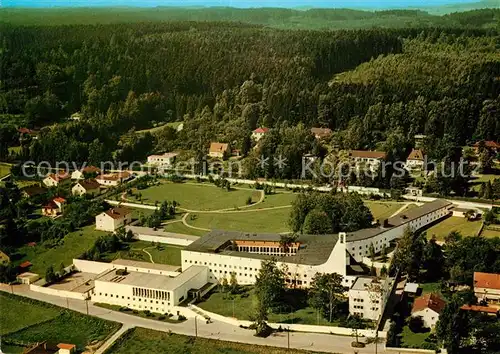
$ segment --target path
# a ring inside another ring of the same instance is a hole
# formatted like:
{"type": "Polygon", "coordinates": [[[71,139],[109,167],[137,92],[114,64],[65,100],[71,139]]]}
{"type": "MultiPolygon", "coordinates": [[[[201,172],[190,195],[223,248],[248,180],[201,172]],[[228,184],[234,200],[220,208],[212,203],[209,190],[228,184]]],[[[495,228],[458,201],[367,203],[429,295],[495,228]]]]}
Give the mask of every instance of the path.
{"type": "Polygon", "coordinates": [[[411,203],[405,203],[405,204],[390,216],[390,218],[394,217],[400,213],[408,207],[411,203]]]}
{"type": "Polygon", "coordinates": [[[121,328],[115,333],[110,337],[108,339],[104,344],[99,347],[95,353],[96,354],[101,354],[103,353],[110,347],[129,329],[135,327],[128,324],[123,324],[121,328]]]}
{"type": "MultiPolygon", "coordinates": [[[[204,320],[190,318],[185,322],[174,324],[139,317],[98,307],[89,302],[88,307],[89,314],[103,319],[121,323],[128,328],[139,327],[165,332],[170,332],[190,336],[195,336],[195,321],[197,321],[197,335],[204,338],[243,343],[253,345],[270,346],[287,348],[287,333],[277,333],[267,338],[254,337],[254,331],[245,329],[212,319],[212,323],[208,324],[204,320]]],[[[294,332],[290,332],[290,348],[333,353],[349,353],[370,354],[375,352],[375,346],[371,343],[364,348],[354,350],[351,346],[354,337],[325,334],[294,332]]],[[[31,291],[27,285],[18,285],[13,287],[16,294],[53,304],[62,307],[68,307],[72,310],[86,314],[86,301],[54,296],[31,291]]],[[[10,292],[10,286],[0,285],[0,290],[10,292]]],[[[378,345],[378,350],[380,354],[386,353],[382,345],[378,345]]],[[[111,338],[105,343],[112,344],[111,338]]]]}
{"type": "Polygon", "coordinates": [[[192,229],[196,229],[197,230],[210,232],[211,230],[212,229],[208,229],[196,227],[189,224],[188,224],[186,220],[189,214],[190,213],[185,213],[182,219],[183,224],[187,227],[192,229]]]}
{"type": "MultiPolygon", "coordinates": [[[[151,252],[150,254],[147,250],[147,248],[145,248],[141,250],[148,255],[150,259],[151,263],[155,264],[153,263],[155,263],[151,254],[151,252]]],[[[155,248],[153,247],[148,247],[151,248],[155,248]]]]}

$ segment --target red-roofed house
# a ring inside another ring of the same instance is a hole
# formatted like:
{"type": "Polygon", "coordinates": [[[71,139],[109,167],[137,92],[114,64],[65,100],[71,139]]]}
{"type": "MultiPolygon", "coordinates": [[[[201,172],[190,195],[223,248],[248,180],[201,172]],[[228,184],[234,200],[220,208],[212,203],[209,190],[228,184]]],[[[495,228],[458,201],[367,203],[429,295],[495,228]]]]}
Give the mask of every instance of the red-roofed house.
{"type": "Polygon", "coordinates": [[[50,217],[55,217],[62,213],[63,211],[64,204],[66,203],[66,199],[65,199],[61,197],[55,197],[48,203],[42,207],[42,215],[50,217]]]}
{"type": "Polygon", "coordinates": [[[328,137],[332,134],[332,130],[328,128],[311,128],[311,132],[317,140],[323,139],[328,137]]]}
{"type": "Polygon", "coordinates": [[[421,316],[425,326],[429,328],[433,328],[437,322],[440,314],[443,310],[446,304],[446,302],[437,295],[438,294],[429,293],[415,299],[412,310],[412,317],[421,316]]]}
{"type": "Polygon", "coordinates": [[[96,216],[96,229],[98,230],[114,232],[119,228],[131,222],[132,213],[129,209],[119,206],[108,210],[96,216]]]}
{"type": "MultiPolygon", "coordinates": [[[[500,152],[500,145],[498,142],[492,141],[484,141],[484,147],[488,150],[489,150],[493,152],[500,152]]],[[[479,152],[479,148],[482,143],[483,142],[476,142],[473,147],[474,147],[475,152],[477,153],[479,152]]]]}
{"type": "Polygon", "coordinates": [[[60,343],[56,346],[59,348],[58,354],[71,354],[76,352],[76,345],[72,344],[60,343]]]}
{"type": "Polygon", "coordinates": [[[422,150],[418,149],[413,149],[407,158],[406,163],[406,168],[409,169],[422,170],[424,166],[424,155],[422,150]]]}
{"type": "Polygon", "coordinates": [[[62,185],[67,184],[71,182],[71,176],[69,173],[65,172],[60,172],[56,174],[52,173],[48,174],[46,178],[42,182],[48,187],[55,187],[59,185],[62,185]]]}
{"type": "Polygon", "coordinates": [[[269,132],[269,128],[261,127],[259,127],[253,131],[251,137],[257,142],[267,133],[269,132]]]}
{"type": "Polygon", "coordinates": [[[500,274],[478,272],[474,272],[473,279],[475,296],[480,300],[485,300],[489,303],[500,303],[500,274]]]}
{"type": "Polygon", "coordinates": [[[369,168],[370,170],[374,172],[378,170],[381,163],[385,160],[387,156],[385,152],[377,151],[353,150],[349,150],[349,156],[352,163],[357,166],[361,166],[362,165],[369,168]]]}
{"type": "Polygon", "coordinates": [[[230,151],[229,144],[225,143],[212,142],[210,145],[209,152],[209,156],[211,157],[220,158],[222,159],[226,157],[230,154],[230,151]]]}
{"type": "Polygon", "coordinates": [[[471,305],[464,305],[459,309],[466,311],[480,312],[485,313],[489,315],[498,315],[499,311],[499,309],[494,307],[485,306],[471,305]]]}
{"type": "Polygon", "coordinates": [[[94,195],[98,195],[100,192],[100,184],[94,179],[87,179],[89,180],[80,181],[75,184],[72,188],[72,194],[75,195],[81,196],[86,194],[94,196],[94,195]]]}
{"type": "Polygon", "coordinates": [[[71,175],[72,180],[77,180],[84,179],[86,174],[87,175],[91,174],[95,176],[101,173],[101,169],[98,168],[94,166],[86,166],[80,170],[74,171],[71,175]]]}
{"type": "Polygon", "coordinates": [[[106,174],[102,174],[96,177],[95,179],[99,184],[103,186],[110,187],[118,186],[118,185],[127,181],[133,177],[133,175],[127,171],[121,171],[119,172],[115,172],[106,174]]]}

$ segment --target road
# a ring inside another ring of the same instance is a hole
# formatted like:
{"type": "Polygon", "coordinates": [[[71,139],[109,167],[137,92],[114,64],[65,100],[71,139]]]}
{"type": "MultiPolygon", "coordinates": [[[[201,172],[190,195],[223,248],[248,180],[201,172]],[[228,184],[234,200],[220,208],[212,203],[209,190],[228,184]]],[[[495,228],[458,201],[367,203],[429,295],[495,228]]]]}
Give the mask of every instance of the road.
{"type": "MultiPolygon", "coordinates": [[[[204,338],[266,346],[282,347],[286,348],[288,344],[287,333],[278,333],[267,338],[260,338],[253,335],[255,331],[239,328],[216,320],[209,324],[197,317],[197,335],[204,338]]],[[[361,349],[350,347],[354,337],[322,334],[291,332],[289,340],[290,348],[331,353],[375,353],[375,344],[370,344],[361,349]]],[[[166,323],[139,317],[98,307],[88,301],[88,314],[104,319],[121,323],[124,327],[123,331],[129,328],[140,327],[160,331],[195,336],[195,319],[189,319],[184,322],[177,324],[166,323]]],[[[69,309],[86,314],[87,308],[84,300],[68,299],[30,291],[27,285],[18,285],[12,287],[15,294],[50,303],[64,308],[69,305],[69,309]]],[[[113,335],[102,347],[97,353],[101,353],[117,339],[120,335],[113,335]]],[[[10,286],[0,285],[0,291],[11,292],[10,286]]],[[[383,344],[379,344],[377,353],[386,353],[383,344]]]]}

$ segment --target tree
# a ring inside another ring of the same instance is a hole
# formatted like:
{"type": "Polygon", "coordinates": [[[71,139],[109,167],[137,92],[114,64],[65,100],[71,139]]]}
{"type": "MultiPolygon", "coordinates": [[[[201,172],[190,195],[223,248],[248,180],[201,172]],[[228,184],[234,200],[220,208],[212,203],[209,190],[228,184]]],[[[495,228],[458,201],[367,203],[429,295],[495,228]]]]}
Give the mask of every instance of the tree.
{"type": "Polygon", "coordinates": [[[61,277],[65,275],[65,266],[63,262],[61,262],[59,266],[58,273],[59,271],[59,276],[61,276],[61,277]]]}
{"type": "Polygon", "coordinates": [[[350,316],[348,323],[348,327],[352,328],[355,336],[355,342],[358,343],[359,343],[359,329],[365,328],[364,327],[363,321],[359,315],[355,314],[355,315],[350,316]]]}
{"type": "Polygon", "coordinates": [[[375,248],[373,244],[374,243],[370,243],[369,250],[369,255],[372,262],[374,261],[376,257],[376,253],[375,248]]]}
{"type": "Polygon", "coordinates": [[[407,274],[410,279],[415,279],[418,277],[423,249],[425,241],[423,234],[416,233],[407,228],[404,231],[403,236],[400,238],[391,263],[390,271],[391,275],[398,268],[403,274],[407,274]]]}
{"type": "Polygon", "coordinates": [[[261,262],[261,267],[256,278],[255,287],[255,292],[258,303],[258,312],[267,314],[273,308],[279,306],[282,300],[285,289],[285,276],[283,271],[277,267],[275,260],[265,260],[261,262]]]}
{"type": "Polygon", "coordinates": [[[312,279],[309,291],[309,302],[312,307],[327,315],[329,322],[332,322],[334,313],[338,305],[342,302],[342,298],[344,291],[342,284],[342,276],[336,273],[331,273],[327,274],[317,273],[312,279]]]}
{"type": "Polygon", "coordinates": [[[439,317],[436,327],[436,335],[443,342],[444,346],[448,351],[450,353],[458,353],[464,338],[468,337],[470,328],[469,327],[467,316],[465,311],[460,311],[460,307],[464,304],[462,300],[456,293],[446,305],[439,317]]]}
{"type": "Polygon", "coordinates": [[[55,282],[57,279],[57,277],[55,273],[52,265],[51,265],[47,267],[45,275],[45,281],[50,284],[51,283],[55,282]]]}
{"type": "Polygon", "coordinates": [[[410,329],[413,333],[420,333],[422,330],[424,326],[424,322],[422,316],[411,316],[409,320],[408,325],[410,329]]]}
{"type": "Polygon", "coordinates": [[[231,294],[237,294],[239,291],[239,285],[237,281],[236,272],[231,272],[230,277],[229,285],[231,294]]]}
{"type": "Polygon", "coordinates": [[[228,288],[229,284],[227,278],[224,276],[220,284],[222,294],[223,292],[223,294],[224,299],[226,296],[226,292],[228,288]]]}
{"type": "Polygon", "coordinates": [[[427,279],[431,281],[440,278],[442,274],[442,270],[444,263],[444,258],[441,246],[436,242],[436,238],[432,236],[431,240],[426,243],[423,249],[422,258],[422,267],[426,271],[425,275],[427,279]]]}
{"type": "Polygon", "coordinates": [[[303,228],[303,232],[307,234],[325,234],[332,233],[332,229],[330,225],[330,221],[328,215],[323,211],[319,209],[314,209],[309,212],[306,217],[304,221],[303,228]]]}

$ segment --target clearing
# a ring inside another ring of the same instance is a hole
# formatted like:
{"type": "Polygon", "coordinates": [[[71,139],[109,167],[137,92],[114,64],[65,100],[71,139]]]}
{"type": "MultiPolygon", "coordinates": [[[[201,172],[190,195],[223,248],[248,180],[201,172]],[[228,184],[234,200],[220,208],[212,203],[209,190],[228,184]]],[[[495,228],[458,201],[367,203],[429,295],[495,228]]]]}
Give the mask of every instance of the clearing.
{"type": "Polygon", "coordinates": [[[459,232],[463,236],[476,236],[483,222],[479,220],[475,221],[469,221],[465,218],[461,217],[457,217],[451,216],[436,224],[427,229],[427,236],[429,239],[434,235],[436,236],[437,240],[442,241],[450,232],[455,231],[459,232]]]}
{"type": "Polygon", "coordinates": [[[389,218],[390,217],[401,208],[404,204],[400,203],[388,202],[383,202],[371,201],[365,200],[364,202],[366,206],[370,209],[375,220],[380,219],[380,220],[389,218]]]}

